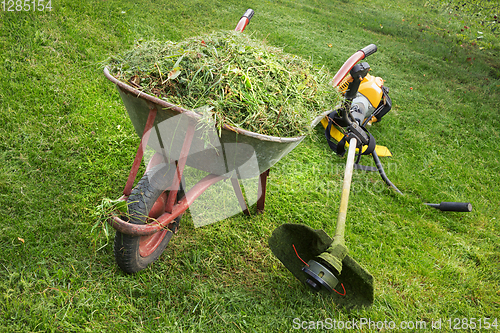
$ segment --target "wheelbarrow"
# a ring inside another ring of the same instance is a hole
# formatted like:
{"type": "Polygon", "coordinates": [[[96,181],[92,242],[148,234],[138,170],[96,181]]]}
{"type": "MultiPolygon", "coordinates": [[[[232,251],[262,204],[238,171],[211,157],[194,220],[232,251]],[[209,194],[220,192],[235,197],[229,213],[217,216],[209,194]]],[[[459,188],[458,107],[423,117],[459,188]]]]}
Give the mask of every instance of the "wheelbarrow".
{"type": "MultiPolygon", "coordinates": [[[[241,209],[245,214],[249,214],[248,206],[241,189],[240,180],[258,177],[257,212],[264,211],[267,176],[271,167],[300,143],[305,137],[284,138],[264,135],[233,127],[224,124],[219,134],[215,129],[207,132],[207,128],[200,126],[201,115],[142,92],[118,80],[105,67],[104,75],[115,84],[136,132],[141,139],[121,199],[127,202],[128,212],[127,216],[112,215],[109,222],[116,230],[114,242],[114,252],[117,264],[125,273],[135,273],[145,268],[160,256],[179,227],[181,216],[208,188],[224,180],[230,180],[241,209]],[[183,184],[184,172],[186,166],[208,173],[185,193],[183,184]],[[147,147],[152,148],[154,153],[147,166],[144,175],[134,187],[135,180],[147,147]]],[[[235,31],[243,31],[253,15],[253,11],[249,9],[244,14],[236,27],[235,31]]],[[[320,122],[324,115],[320,115],[311,123],[313,127],[320,122]]]]}

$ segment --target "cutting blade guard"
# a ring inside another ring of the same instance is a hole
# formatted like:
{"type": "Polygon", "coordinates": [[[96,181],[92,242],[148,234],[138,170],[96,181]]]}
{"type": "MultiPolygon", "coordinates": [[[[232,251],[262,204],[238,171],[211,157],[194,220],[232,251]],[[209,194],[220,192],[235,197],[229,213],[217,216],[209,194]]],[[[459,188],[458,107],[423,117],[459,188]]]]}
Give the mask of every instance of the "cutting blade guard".
{"type": "MultiPolygon", "coordinates": [[[[327,235],[325,231],[320,229],[316,230],[308,226],[301,224],[284,224],[274,230],[269,240],[269,245],[273,253],[294,276],[304,284],[313,287],[306,281],[311,279],[310,275],[304,272],[303,268],[310,268],[310,261],[317,261],[317,256],[325,252],[334,241],[327,235]],[[309,264],[309,267],[304,262],[309,264]]],[[[374,298],[374,278],[370,273],[350,256],[346,255],[342,261],[342,271],[340,275],[336,276],[336,272],[329,271],[328,273],[334,275],[339,282],[334,289],[341,293],[332,292],[323,286],[317,291],[327,296],[333,298],[334,302],[348,309],[364,307],[372,305],[374,298]]]]}

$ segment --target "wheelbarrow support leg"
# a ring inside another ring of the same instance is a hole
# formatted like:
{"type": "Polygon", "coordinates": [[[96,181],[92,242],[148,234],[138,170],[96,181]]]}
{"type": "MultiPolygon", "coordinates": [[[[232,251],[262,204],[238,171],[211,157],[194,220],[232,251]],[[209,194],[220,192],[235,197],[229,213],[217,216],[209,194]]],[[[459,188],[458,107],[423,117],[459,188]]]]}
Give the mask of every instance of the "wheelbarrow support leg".
{"type": "Polygon", "coordinates": [[[190,121],[185,137],[184,141],[178,161],[176,163],[176,175],[173,180],[172,189],[169,194],[166,205],[165,212],[172,213],[175,203],[177,196],[178,189],[180,188],[184,169],[189,153],[192,141],[194,136],[195,128],[196,124],[194,122],[190,121]]]}
{"type": "Polygon", "coordinates": [[[244,214],[248,216],[250,215],[250,213],[244,197],[238,180],[236,177],[231,177],[231,182],[237,198],[241,208],[244,214]]]}
{"type": "Polygon", "coordinates": [[[265,204],[265,197],[266,191],[267,179],[270,170],[269,169],[260,174],[259,178],[258,195],[257,208],[257,212],[258,214],[263,213],[265,204]]]}

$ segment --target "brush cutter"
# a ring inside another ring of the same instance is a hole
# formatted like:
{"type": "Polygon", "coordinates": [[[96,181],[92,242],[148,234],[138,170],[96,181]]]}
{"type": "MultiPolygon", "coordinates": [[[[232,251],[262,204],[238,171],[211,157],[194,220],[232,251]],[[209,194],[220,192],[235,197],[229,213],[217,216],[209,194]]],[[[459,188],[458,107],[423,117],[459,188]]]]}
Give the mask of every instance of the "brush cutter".
{"type": "Polygon", "coordinates": [[[330,146],[338,155],[344,155],[347,142],[348,152],[339,211],[335,234],[332,240],[323,230],[315,230],[302,224],[285,224],[274,230],[269,242],[271,250],[293,275],[316,291],[325,291],[335,298],[336,303],[348,307],[367,306],[372,304],[374,297],[373,276],[349,255],[345,242],[344,235],[348,201],[353,170],[358,163],[361,155],[371,154],[376,164],[376,168],[386,183],[397,191],[401,193],[388,179],[378,157],[377,151],[387,151],[376,145],[374,138],[366,129],[366,124],[370,121],[379,121],[392,108],[387,88],[383,86],[383,80],[369,75],[370,67],[367,62],[357,63],[377,51],[377,47],[372,44],[355,53],[348,59],[334,77],[334,85],[339,86],[344,95],[343,103],[337,110],[329,114],[325,133],[330,146]],[[333,126],[343,131],[335,144],[331,140],[333,126]],[[355,164],[356,150],[359,150],[358,159],[355,164]]]}

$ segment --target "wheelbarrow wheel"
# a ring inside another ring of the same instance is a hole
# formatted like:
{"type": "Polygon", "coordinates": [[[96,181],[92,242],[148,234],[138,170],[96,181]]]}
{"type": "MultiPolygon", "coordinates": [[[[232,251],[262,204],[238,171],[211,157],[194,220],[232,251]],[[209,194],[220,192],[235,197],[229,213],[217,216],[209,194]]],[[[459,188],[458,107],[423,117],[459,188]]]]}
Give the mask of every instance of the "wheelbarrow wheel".
{"type": "MultiPolygon", "coordinates": [[[[157,260],[166,247],[179,226],[182,215],[174,220],[169,226],[168,230],[161,230],[149,236],[131,236],[117,231],[114,240],[114,252],[116,261],[119,267],[125,272],[131,274],[144,269],[150,264],[157,260]]],[[[161,189],[154,181],[150,181],[149,171],[142,178],[137,185],[132,191],[127,201],[129,214],[128,222],[135,224],[146,224],[147,220],[153,218],[157,218],[163,213],[167,197],[169,192],[161,189]]],[[[179,200],[185,195],[181,187],[177,194],[177,200],[179,200]]]]}

